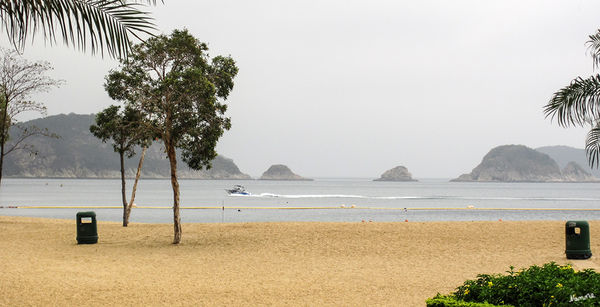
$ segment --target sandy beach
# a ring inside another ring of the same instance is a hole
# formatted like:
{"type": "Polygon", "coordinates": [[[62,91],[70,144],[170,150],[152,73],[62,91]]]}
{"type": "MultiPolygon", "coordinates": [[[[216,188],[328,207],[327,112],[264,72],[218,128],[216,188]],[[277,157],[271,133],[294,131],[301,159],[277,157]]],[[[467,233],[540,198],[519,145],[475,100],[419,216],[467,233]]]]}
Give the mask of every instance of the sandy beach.
{"type": "MultiPolygon", "coordinates": [[[[99,244],[77,245],[75,220],[57,220],[0,216],[0,306],[27,305],[246,305],[369,305],[424,306],[426,299],[438,293],[448,293],[468,279],[480,273],[504,273],[511,265],[520,268],[553,261],[561,264],[572,263],[575,268],[600,268],[597,255],[588,260],[567,260],[565,256],[564,221],[511,222],[341,223],[257,223],[235,224],[183,224],[183,244],[172,246],[172,224],[132,224],[125,229],[118,223],[98,222],[99,244]]],[[[592,252],[600,256],[600,221],[590,221],[592,252]]]]}

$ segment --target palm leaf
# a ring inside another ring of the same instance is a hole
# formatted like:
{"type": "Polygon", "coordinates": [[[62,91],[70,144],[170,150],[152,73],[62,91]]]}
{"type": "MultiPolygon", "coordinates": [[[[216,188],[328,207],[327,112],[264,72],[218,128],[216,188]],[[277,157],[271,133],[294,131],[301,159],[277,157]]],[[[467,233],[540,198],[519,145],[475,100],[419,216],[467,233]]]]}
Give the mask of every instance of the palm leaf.
{"type": "Polygon", "coordinates": [[[586,44],[588,45],[589,51],[591,55],[593,60],[594,66],[596,68],[600,67],[600,30],[598,30],[596,34],[592,35],[589,36],[589,39],[586,44]]]}
{"type": "Polygon", "coordinates": [[[152,19],[147,12],[141,10],[143,1],[149,4],[155,4],[157,0],[136,1],[114,0],[1,0],[0,5],[0,18],[10,40],[17,48],[22,50],[26,41],[29,36],[33,37],[38,32],[42,32],[45,40],[55,44],[57,37],[62,37],[63,42],[68,45],[72,44],[81,50],[87,50],[89,44],[92,53],[100,52],[103,56],[106,51],[110,56],[119,58],[126,57],[131,47],[130,42],[132,38],[141,39],[141,35],[151,35],[155,28],[152,19]]]}
{"type": "Polygon", "coordinates": [[[600,162],[600,125],[597,124],[594,128],[590,130],[587,136],[585,150],[589,165],[593,168],[599,166],[600,162]]]}
{"type": "Polygon", "coordinates": [[[586,79],[579,77],[573,80],[570,85],[561,89],[553,95],[549,102],[544,107],[544,113],[546,117],[557,118],[559,125],[564,127],[575,126],[584,126],[600,118],[600,74],[586,79]]]}

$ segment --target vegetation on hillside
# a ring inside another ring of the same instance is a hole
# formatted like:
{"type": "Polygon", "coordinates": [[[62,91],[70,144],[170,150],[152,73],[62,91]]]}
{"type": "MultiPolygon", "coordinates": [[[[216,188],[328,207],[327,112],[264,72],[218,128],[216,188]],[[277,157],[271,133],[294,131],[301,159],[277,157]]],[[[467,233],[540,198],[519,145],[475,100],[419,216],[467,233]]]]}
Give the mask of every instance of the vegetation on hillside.
{"type": "MultiPolygon", "coordinates": [[[[30,155],[25,152],[16,152],[8,156],[5,162],[5,175],[11,177],[59,177],[82,178],[119,178],[119,160],[116,156],[111,145],[102,142],[90,133],[89,128],[94,122],[94,115],[71,114],[63,114],[50,116],[25,122],[26,125],[34,125],[42,129],[46,129],[62,137],[58,139],[32,137],[28,142],[36,147],[39,153],[35,155],[30,155]]],[[[232,160],[222,156],[217,156],[212,162],[213,167],[208,170],[191,170],[183,165],[179,173],[184,178],[211,179],[251,179],[248,175],[242,173],[232,160]]],[[[169,173],[169,165],[163,148],[160,143],[156,143],[147,150],[143,169],[141,174],[142,178],[166,178],[169,173]]],[[[138,154],[129,159],[125,159],[125,171],[127,177],[134,177],[140,156],[138,154]]]]}

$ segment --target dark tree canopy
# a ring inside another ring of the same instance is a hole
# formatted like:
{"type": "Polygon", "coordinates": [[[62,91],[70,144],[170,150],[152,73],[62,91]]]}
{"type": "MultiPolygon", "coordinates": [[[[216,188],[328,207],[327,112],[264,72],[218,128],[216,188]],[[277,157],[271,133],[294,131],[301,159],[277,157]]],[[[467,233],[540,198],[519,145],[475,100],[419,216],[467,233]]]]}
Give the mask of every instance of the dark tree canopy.
{"type": "Polygon", "coordinates": [[[182,151],[183,160],[194,170],[210,165],[210,161],[217,155],[214,149],[219,138],[231,126],[230,119],[224,116],[228,106],[220,101],[226,99],[233,87],[233,79],[238,71],[233,58],[220,56],[209,59],[207,53],[208,49],[206,44],[200,42],[186,30],[176,30],[169,36],[162,35],[149,39],[144,43],[134,46],[130,58],[123,61],[120,71],[113,71],[106,77],[106,88],[111,98],[126,102],[143,113],[152,124],[149,128],[155,131],[163,140],[167,140],[182,151]]]}
{"type": "Polygon", "coordinates": [[[115,152],[123,154],[130,158],[135,154],[135,148],[137,145],[141,146],[148,142],[149,136],[145,134],[143,129],[141,129],[141,124],[142,116],[140,112],[130,107],[125,107],[122,113],[119,106],[112,105],[95,115],[95,124],[90,127],[90,132],[96,137],[105,142],[112,140],[112,145],[115,152]]]}

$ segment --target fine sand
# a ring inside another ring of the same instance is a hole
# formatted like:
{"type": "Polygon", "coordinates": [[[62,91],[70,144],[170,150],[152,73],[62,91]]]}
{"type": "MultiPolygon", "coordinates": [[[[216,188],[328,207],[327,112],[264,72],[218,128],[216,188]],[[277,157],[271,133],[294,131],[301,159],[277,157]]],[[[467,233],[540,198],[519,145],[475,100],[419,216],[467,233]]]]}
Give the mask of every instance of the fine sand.
{"type": "MultiPolygon", "coordinates": [[[[449,293],[467,279],[475,278],[478,273],[504,273],[511,265],[520,268],[553,261],[562,264],[571,263],[578,269],[600,267],[599,258],[593,257],[589,260],[567,260],[565,256],[565,223],[553,221],[531,222],[505,222],[347,223],[256,223],[234,224],[183,224],[183,242],[178,245],[171,244],[173,227],[169,224],[133,224],[124,229],[118,223],[98,222],[99,243],[91,245],[77,245],[75,220],[54,220],[0,216],[0,306],[97,305],[225,305],[229,306],[282,305],[306,306],[333,305],[355,306],[362,305],[423,306],[426,299],[438,293],[449,293]]],[[[600,221],[590,221],[592,252],[600,253],[600,221]]]]}

